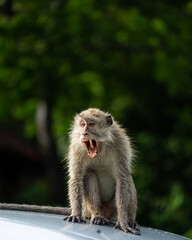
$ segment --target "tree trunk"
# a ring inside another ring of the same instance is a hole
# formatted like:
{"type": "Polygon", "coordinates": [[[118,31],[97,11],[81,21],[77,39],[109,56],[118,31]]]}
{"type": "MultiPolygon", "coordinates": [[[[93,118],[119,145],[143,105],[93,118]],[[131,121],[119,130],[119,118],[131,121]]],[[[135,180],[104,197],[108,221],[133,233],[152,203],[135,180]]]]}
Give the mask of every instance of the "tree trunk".
{"type": "Polygon", "coordinates": [[[47,174],[50,184],[51,192],[53,201],[57,203],[64,203],[65,194],[66,194],[63,188],[62,183],[62,179],[61,168],[57,155],[56,149],[51,128],[52,123],[51,118],[51,107],[48,102],[44,101],[39,101],[37,108],[36,115],[37,135],[38,141],[41,147],[43,153],[45,157],[45,166],[47,174]]]}

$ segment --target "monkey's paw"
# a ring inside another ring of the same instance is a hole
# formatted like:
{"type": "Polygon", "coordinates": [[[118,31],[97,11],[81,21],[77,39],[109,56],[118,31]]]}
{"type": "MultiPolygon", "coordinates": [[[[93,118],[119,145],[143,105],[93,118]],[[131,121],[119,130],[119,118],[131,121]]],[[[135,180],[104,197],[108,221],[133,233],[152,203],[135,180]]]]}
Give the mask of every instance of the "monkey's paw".
{"type": "Polygon", "coordinates": [[[135,221],[130,221],[128,224],[131,228],[136,230],[139,234],[136,235],[141,235],[140,228],[141,228],[139,224],[135,221]]]}
{"type": "Polygon", "coordinates": [[[130,222],[128,226],[128,224],[123,224],[118,221],[117,221],[116,225],[113,227],[116,229],[120,229],[127,233],[128,232],[130,232],[136,235],[141,235],[141,234],[140,230],[139,225],[134,222],[130,222]]]}
{"type": "Polygon", "coordinates": [[[87,221],[83,220],[80,216],[68,216],[63,219],[63,220],[68,222],[77,223],[83,223],[81,222],[85,223],[87,221]]]}
{"type": "Polygon", "coordinates": [[[109,221],[106,219],[102,217],[98,216],[97,216],[95,217],[91,220],[92,225],[93,224],[100,225],[105,225],[109,224],[109,221]]]}

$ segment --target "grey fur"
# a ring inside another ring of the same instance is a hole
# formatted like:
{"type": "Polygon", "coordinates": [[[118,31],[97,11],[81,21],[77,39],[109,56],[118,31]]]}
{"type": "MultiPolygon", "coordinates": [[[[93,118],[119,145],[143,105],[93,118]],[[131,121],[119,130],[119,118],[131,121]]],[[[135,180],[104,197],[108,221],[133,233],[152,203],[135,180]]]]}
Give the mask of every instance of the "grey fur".
{"type": "Polygon", "coordinates": [[[115,120],[111,118],[111,124],[105,120],[109,114],[97,109],[88,109],[76,116],[74,122],[70,135],[70,145],[68,158],[69,164],[69,196],[72,212],[71,216],[65,220],[81,222],[85,218],[90,218],[94,224],[102,224],[106,223],[116,216],[117,222],[115,228],[119,228],[126,232],[129,231],[139,235],[140,232],[134,229],[137,207],[137,198],[135,186],[131,174],[131,168],[133,156],[133,150],[131,146],[130,140],[125,131],[115,120]],[[86,147],[82,145],[81,140],[85,138],[96,139],[98,143],[98,155],[92,158],[88,156],[86,147]],[[88,121],[95,122],[94,128],[90,125],[88,121]],[[82,126],[80,125],[83,120],[87,124],[82,126]]]}

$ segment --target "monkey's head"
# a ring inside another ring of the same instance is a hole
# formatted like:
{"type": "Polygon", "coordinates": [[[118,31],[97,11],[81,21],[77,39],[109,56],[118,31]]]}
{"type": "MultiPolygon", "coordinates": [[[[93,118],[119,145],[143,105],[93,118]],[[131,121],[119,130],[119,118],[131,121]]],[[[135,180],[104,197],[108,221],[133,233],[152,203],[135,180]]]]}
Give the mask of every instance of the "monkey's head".
{"type": "Polygon", "coordinates": [[[91,158],[95,158],[99,153],[99,148],[104,144],[110,140],[111,140],[110,127],[113,123],[113,120],[111,115],[102,111],[98,109],[92,108],[89,109],[84,111],[77,115],[75,119],[76,125],[76,129],[78,129],[79,140],[80,140],[83,145],[83,147],[86,147],[88,154],[91,158]]]}

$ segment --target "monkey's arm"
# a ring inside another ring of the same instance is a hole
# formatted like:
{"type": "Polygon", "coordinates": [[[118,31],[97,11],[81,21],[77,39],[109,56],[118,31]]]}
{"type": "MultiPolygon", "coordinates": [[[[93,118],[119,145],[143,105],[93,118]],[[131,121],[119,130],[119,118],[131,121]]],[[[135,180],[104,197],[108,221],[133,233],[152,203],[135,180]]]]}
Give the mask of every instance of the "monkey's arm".
{"type": "Polygon", "coordinates": [[[81,182],[80,180],[75,178],[71,178],[69,182],[69,194],[71,206],[72,211],[70,216],[63,219],[69,222],[77,222],[81,223],[82,222],[86,222],[81,218],[82,206],[82,189],[81,182]]]}
{"type": "Polygon", "coordinates": [[[80,161],[78,157],[76,157],[72,154],[71,153],[70,160],[70,164],[69,171],[70,175],[69,184],[69,197],[72,211],[70,216],[63,219],[69,222],[86,222],[81,218],[82,210],[82,206],[83,188],[83,184],[84,168],[84,164],[80,161]]]}
{"type": "Polygon", "coordinates": [[[0,203],[0,209],[9,210],[14,210],[27,211],[36,212],[49,213],[65,215],[69,215],[71,214],[71,210],[70,208],[62,207],[43,206],[34,205],[22,204],[16,204],[4,203],[0,203]]]}

